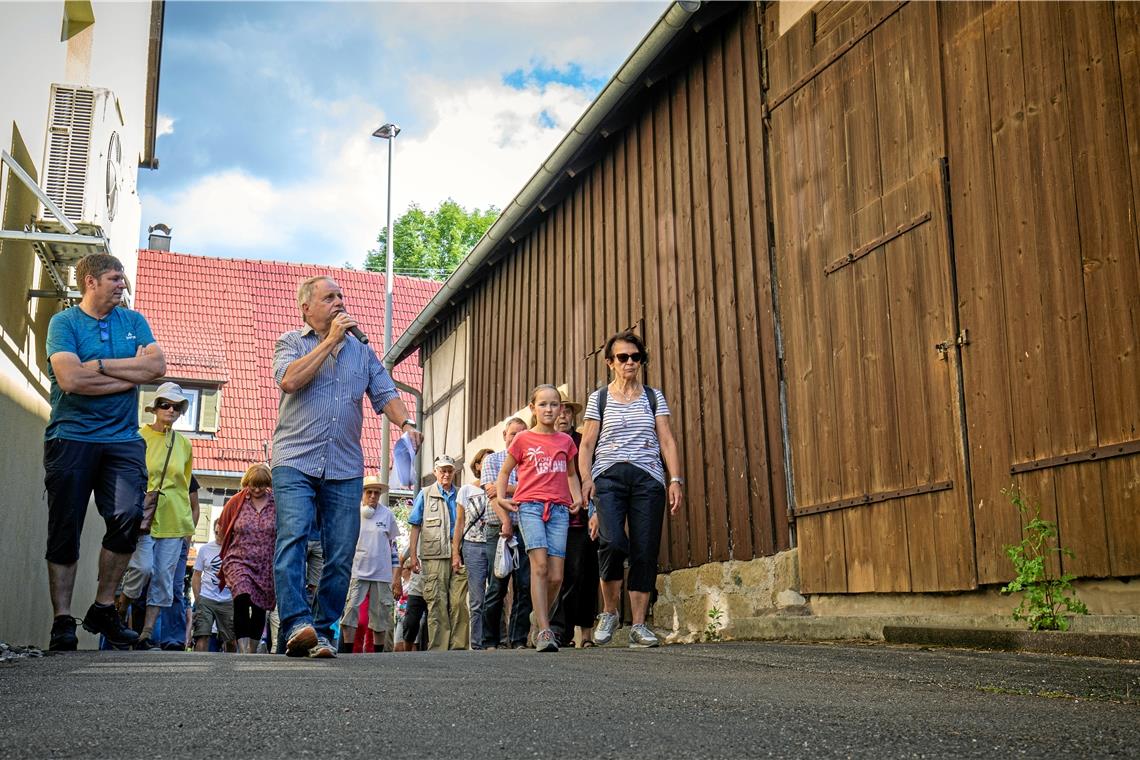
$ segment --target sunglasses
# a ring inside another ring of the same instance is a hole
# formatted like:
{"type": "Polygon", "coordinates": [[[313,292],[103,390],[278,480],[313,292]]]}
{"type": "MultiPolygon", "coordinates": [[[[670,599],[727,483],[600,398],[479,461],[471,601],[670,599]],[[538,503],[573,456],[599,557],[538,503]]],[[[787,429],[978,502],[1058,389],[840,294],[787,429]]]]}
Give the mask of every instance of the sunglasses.
{"type": "Polygon", "coordinates": [[[178,409],[179,405],[169,401],[164,400],[160,400],[155,403],[155,408],[159,410],[163,410],[178,409]]]}
{"type": "Polygon", "coordinates": [[[101,341],[105,342],[109,340],[109,332],[110,328],[109,323],[100,319],[97,324],[100,332],[100,337],[101,341]]]}
{"type": "Polygon", "coordinates": [[[642,363],[644,358],[643,353],[637,352],[632,354],[620,353],[614,355],[614,360],[619,364],[624,364],[631,361],[638,364],[642,363]]]}

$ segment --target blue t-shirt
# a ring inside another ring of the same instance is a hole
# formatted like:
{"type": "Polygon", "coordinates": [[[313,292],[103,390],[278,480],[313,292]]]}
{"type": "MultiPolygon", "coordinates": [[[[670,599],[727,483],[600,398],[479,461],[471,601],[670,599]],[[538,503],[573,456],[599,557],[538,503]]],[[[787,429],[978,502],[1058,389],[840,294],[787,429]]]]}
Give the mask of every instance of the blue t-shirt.
{"type": "MultiPolygon", "coordinates": [[[[94,359],[134,358],[140,346],[147,346],[155,342],[149,325],[140,313],[123,307],[117,307],[103,319],[91,318],[77,304],[53,316],[49,324],[46,347],[48,359],[57,352],[74,353],[82,363],[94,359]]],[[[51,383],[51,416],[44,435],[47,440],[58,438],[96,442],[119,442],[139,439],[138,389],[97,396],[63,392],[59,386],[49,360],[48,373],[51,383]]]]}

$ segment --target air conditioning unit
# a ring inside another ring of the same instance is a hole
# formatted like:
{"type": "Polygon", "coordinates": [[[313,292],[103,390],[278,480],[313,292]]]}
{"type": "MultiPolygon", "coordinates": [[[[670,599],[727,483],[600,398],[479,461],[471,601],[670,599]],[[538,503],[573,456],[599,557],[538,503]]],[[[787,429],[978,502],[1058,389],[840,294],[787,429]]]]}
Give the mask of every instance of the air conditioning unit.
{"type": "MultiPolygon", "coordinates": [[[[48,196],[83,233],[101,235],[115,218],[125,187],[126,177],[121,137],[124,121],[118,100],[111,90],[99,88],[52,84],[41,185],[48,196]]],[[[63,232],[64,228],[49,210],[41,204],[38,225],[41,229],[63,232]]]]}

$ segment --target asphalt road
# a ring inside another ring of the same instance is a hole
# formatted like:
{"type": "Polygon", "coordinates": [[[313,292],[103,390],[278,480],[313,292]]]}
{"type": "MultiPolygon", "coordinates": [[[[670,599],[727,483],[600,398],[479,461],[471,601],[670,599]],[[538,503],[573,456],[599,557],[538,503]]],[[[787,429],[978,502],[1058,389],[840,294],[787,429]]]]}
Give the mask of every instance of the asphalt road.
{"type": "Polygon", "coordinates": [[[292,660],[283,657],[204,654],[79,652],[0,666],[0,758],[85,757],[132,758],[325,757],[428,758],[537,757],[704,758],[777,757],[1099,757],[1140,755],[1140,663],[1044,656],[876,646],[723,643],[634,651],[610,648],[544,654],[506,651],[347,656],[331,661],[292,660]]]}

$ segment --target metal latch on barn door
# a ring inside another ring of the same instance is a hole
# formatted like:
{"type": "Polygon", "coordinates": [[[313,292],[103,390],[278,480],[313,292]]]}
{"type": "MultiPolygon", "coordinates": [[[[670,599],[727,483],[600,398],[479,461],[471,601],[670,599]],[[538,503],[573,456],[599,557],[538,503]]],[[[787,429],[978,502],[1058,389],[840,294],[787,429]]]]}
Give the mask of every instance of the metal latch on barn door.
{"type": "Polygon", "coordinates": [[[969,344],[968,331],[963,327],[956,338],[951,338],[936,344],[934,347],[939,353],[940,360],[946,360],[948,352],[953,346],[964,346],[969,344]]]}

